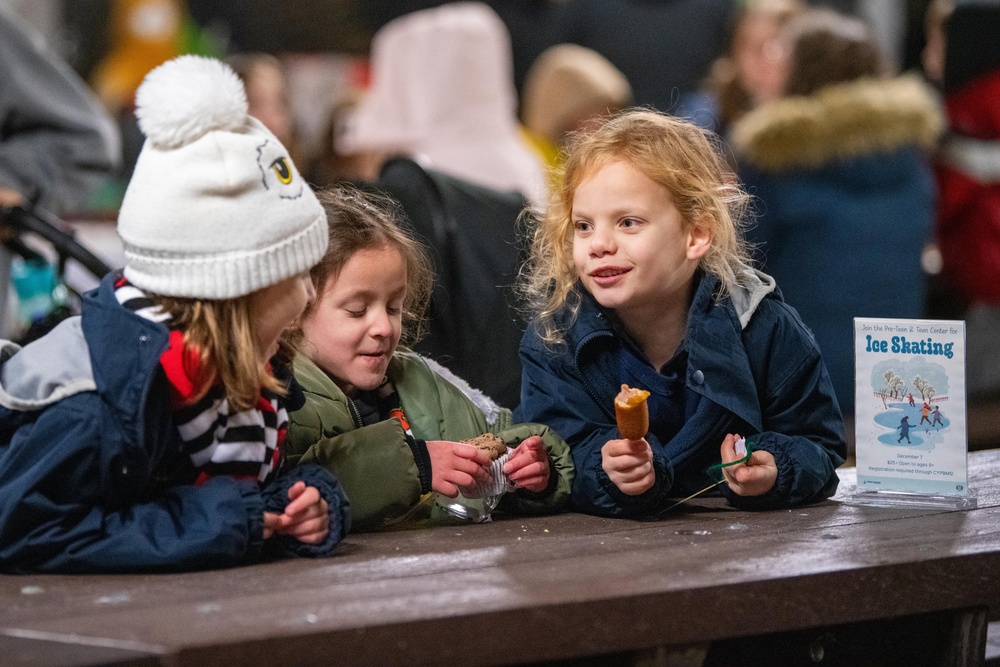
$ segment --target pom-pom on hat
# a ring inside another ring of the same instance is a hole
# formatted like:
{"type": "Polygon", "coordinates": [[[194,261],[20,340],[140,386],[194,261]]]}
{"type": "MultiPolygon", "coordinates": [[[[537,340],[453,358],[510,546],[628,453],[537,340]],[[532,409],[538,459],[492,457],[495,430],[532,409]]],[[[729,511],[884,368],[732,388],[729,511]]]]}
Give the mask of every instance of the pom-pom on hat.
{"type": "Polygon", "coordinates": [[[137,287],[160,295],[216,300],[244,296],[312,268],[325,254],[328,241],[326,216],[315,195],[297,171],[285,147],[258,121],[249,115],[244,85],[228,66],[217,60],[196,56],[181,56],[150,71],[136,93],[137,119],[146,139],[125,194],[118,218],[118,231],[124,243],[125,277],[137,287]]]}

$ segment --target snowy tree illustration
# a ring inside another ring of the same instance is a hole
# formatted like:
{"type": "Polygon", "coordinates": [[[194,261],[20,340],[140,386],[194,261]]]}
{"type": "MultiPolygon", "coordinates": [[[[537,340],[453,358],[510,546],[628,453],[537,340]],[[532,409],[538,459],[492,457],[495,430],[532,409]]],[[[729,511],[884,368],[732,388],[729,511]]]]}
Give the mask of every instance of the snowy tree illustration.
{"type": "Polygon", "coordinates": [[[883,375],[883,382],[884,380],[883,388],[879,391],[879,395],[883,403],[883,408],[887,408],[887,403],[886,399],[888,394],[892,391],[893,381],[897,377],[893,369],[890,368],[885,371],[883,375]]]}
{"type": "Polygon", "coordinates": [[[919,390],[923,401],[927,402],[935,396],[937,392],[932,384],[918,375],[913,378],[912,385],[919,390]]]}

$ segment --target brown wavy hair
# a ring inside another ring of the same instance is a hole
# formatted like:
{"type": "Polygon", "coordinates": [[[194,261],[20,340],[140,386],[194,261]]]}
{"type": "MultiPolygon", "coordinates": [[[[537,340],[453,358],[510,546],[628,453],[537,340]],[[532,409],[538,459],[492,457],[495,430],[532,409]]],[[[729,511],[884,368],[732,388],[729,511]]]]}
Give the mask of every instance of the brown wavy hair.
{"type": "MultiPolygon", "coordinates": [[[[397,250],[403,258],[407,274],[407,285],[402,311],[402,331],[400,345],[412,345],[425,334],[426,315],[434,280],[434,272],[426,249],[415,237],[407,224],[398,204],[387,196],[365,191],[346,183],[341,183],[317,192],[317,196],[327,215],[329,226],[329,244],[326,254],[311,271],[311,277],[317,293],[316,299],[308,305],[301,318],[307,317],[318,304],[329,281],[335,280],[352,256],[359,251],[387,247],[397,250]]],[[[286,332],[285,341],[297,349],[302,343],[301,329],[297,326],[286,332]]]]}
{"type": "Polygon", "coordinates": [[[712,233],[712,246],[699,262],[700,268],[720,279],[719,299],[737,283],[738,268],[750,264],[749,251],[741,232],[749,198],[726,165],[716,137],[691,123],[650,109],[634,108],[608,117],[594,131],[575,135],[569,144],[567,160],[558,172],[558,186],[552,193],[547,211],[529,232],[531,239],[530,257],[520,274],[519,290],[525,301],[529,317],[535,318],[542,338],[549,344],[559,344],[579,305],[572,295],[578,276],[572,257],[573,235],[572,205],[575,189],[582,180],[610,162],[624,160],[667,189],[687,229],[696,224],[707,227],[712,233]],[[560,325],[556,319],[568,306],[570,319],[560,325]]]}
{"type": "Polygon", "coordinates": [[[790,50],[789,70],[784,92],[786,96],[809,95],[831,84],[853,81],[862,77],[879,78],[889,74],[887,63],[864,20],[824,8],[809,10],[792,19],[786,27],[790,50]]]}

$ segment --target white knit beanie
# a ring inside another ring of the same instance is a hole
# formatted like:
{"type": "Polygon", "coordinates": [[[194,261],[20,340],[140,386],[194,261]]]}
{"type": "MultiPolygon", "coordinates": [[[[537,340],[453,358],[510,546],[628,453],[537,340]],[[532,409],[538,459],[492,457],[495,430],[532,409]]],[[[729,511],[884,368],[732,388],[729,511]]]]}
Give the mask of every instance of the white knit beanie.
{"type": "Polygon", "coordinates": [[[244,296],[312,268],[325,253],[328,242],[327,218],[315,195],[293,165],[286,149],[260,122],[249,116],[244,84],[228,66],[217,60],[195,56],[182,56],[151,70],[136,93],[138,123],[146,138],[119,212],[118,231],[124,243],[125,277],[135,286],[159,295],[217,300],[244,296]]]}

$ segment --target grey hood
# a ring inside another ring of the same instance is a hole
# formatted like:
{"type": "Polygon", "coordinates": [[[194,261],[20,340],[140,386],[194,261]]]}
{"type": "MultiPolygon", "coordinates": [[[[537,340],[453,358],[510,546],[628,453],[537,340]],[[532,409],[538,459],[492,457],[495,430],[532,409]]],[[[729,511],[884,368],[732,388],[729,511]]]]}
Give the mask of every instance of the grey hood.
{"type": "Polygon", "coordinates": [[[0,406],[19,411],[29,411],[40,410],[69,396],[82,392],[97,390],[89,351],[81,326],[81,318],[77,315],[62,322],[46,336],[22,348],[11,341],[0,341],[0,406]]]}
{"type": "Polygon", "coordinates": [[[776,290],[777,284],[773,277],[749,266],[741,264],[729,275],[731,287],[729,296],[741,324],[741,329],[745,329],[755,311],[766,296],[776,290]]]}

